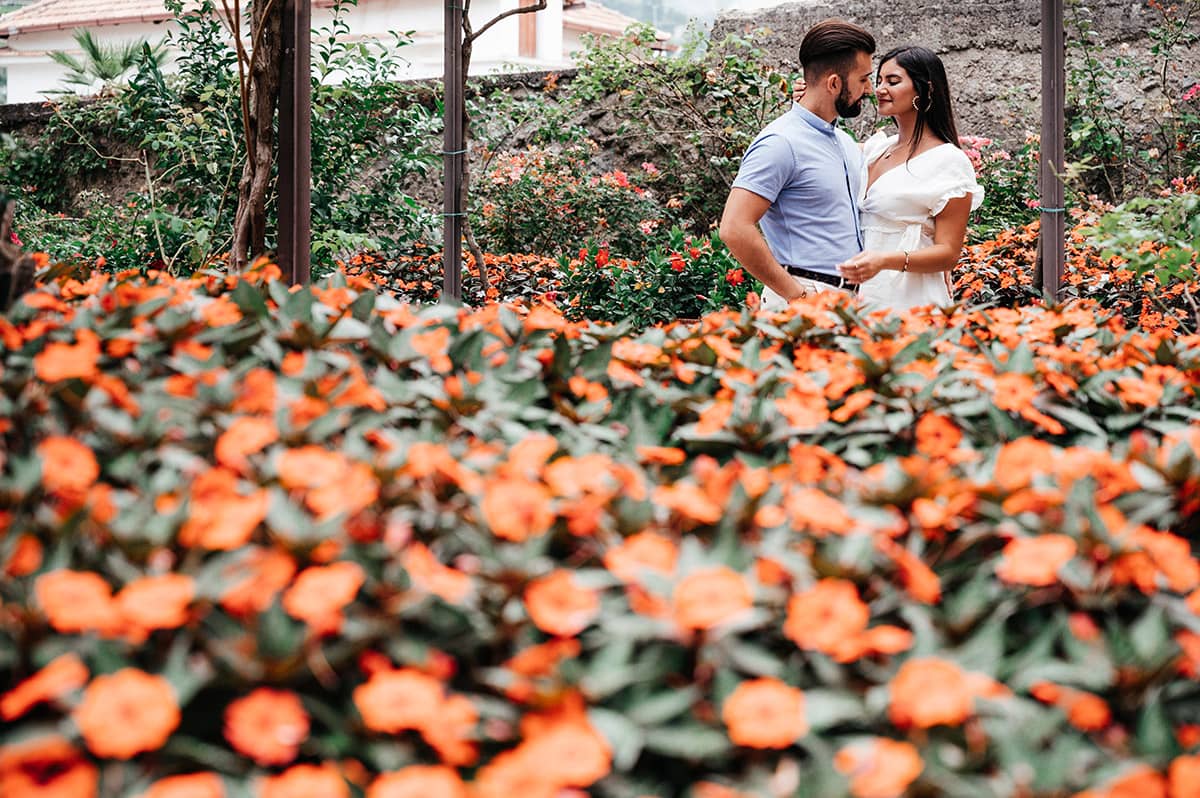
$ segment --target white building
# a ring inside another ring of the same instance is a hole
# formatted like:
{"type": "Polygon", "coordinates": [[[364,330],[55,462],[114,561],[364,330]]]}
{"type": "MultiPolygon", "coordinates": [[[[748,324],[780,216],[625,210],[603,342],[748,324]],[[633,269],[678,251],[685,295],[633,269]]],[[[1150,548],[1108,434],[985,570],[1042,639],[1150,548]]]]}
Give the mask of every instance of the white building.
{"type": "MultiPolygon", "coordinates": [[[[174,19],[160,0],[38,0],[0,17],[0,77],[5,79],[8,103],[42,101],[61,86],[66,69],[49,58],[54,50],[80,55],[72,34],[78,29],[88,29],[99,42],[108,45],[142,39],[155,44],[175,28],[174,19]]],[[[512,15],[485,32],[474,44],[472,74],[506,71],[530,71],[570,67],[572,53],[579,51],[583,34],[618,35],[637,20],[606,8],[594,0],[550,0],[546,9],[535,13],[512,15]]],[[[389,31],[413,31],[413,42],[399,52],[408,62],[406,78],[436,77],[442,75],[444,4],[435,0],[359,0],[358,5],[346,8],[346,19],[353,37],[392,41],[389,31]]],[[[471,17],[478,28],[497,14],[520,5],[534,5],[536,0],[472,0],[471,17]]],[[[314,30],[327,26],[332,15],[333,0],[312,0],[312,23],[314,30]]]]}

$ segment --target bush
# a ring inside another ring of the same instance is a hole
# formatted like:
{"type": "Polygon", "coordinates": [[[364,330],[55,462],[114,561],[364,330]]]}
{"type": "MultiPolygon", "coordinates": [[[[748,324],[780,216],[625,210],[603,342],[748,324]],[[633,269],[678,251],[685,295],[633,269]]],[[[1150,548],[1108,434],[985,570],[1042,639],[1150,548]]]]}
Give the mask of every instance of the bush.
{"type": "Polygon", "coordinates": [[[1159,794],[1194,783],[1199,565],[1187,540],[1199,531],[1200,439],[1196,436],[1200,349],[1194,338],[1126,330],[1085,307],[864,318],[826,294],[779,314],[724,313],[631,336],[602,325],[569,322],[548,307],[412,308],[377,295],[367,280],[339,278],[295,293],[262,266],[241,280],[223,275],[67,278],[28,296],[0,326],[4,415],[0,480],[0,682],[0,791],[8,798],[55,793],[172,796],[188,787],[220,794],[429,795],[532,796],[574,788],[598,795],[973,795],[1159,794]]]}
{"type": "Polygon", "coordinates": [[[603,245],[621,257],[641,258],[660,237],[662,228],[670,227],[671,213],[656,196],[656,186],[662,175],[652,163],[643,163],[637,172],[618,170],[602,172],[588,164],[596,145],[558,151],[531,149],[490,159],[490,167],[473,192],[473,229],[491,251],[525,253],[557,257],[591,241],[603,245]]]}

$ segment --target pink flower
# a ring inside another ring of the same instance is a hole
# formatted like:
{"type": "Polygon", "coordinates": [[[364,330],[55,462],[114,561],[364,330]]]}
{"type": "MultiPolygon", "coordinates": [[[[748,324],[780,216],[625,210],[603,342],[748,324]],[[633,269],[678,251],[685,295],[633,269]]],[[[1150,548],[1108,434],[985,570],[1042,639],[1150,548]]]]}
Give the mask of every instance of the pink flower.
{"type": "Polygon", "coordinates": [[[1031,209],[1037,209],[1041,207],[1041,203],[1040,200],[1034,199],[1027,199],[1025,202],[1026,206],[1031,209]]]}
{"type": "Polygon", "coordinates": [[[654,176],[658,175],[661,171],[651,162],[643,162],[641,165],[642,170],[649,175],[654,176]]]}
{"type": "Polygon", "coordinates": [[[1184,92],[1181,98],[1181,102],[1188,102],[1200,95],[1200,82],[1197,82],[1184,92]]]}

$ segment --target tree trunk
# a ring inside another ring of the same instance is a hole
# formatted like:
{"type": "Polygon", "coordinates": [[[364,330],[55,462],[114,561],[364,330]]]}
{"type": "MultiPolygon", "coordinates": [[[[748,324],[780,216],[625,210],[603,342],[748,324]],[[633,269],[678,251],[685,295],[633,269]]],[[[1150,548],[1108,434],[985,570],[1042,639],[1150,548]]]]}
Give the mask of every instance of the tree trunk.
{"type": "Polygon", "coordinates": [[[468,15],[464,14],[464,41],[462,49],[462,85],[464,132],[464,148],[468,149],[461,160],[462,170],[460,209],[463,213],[463,231],[468,249],[475,263],[477,273],[481,286],[483,302],[487,301],[489,285],[483,254],[474,237],[467,211],[469,204],[470,176],[469,154],[470,129],[470,117],[465,100],[468,75],[473,46],[473,38],[468,15]]]}
{"type": "Polygon", "coordinates": [[[249,61],[245,120],[247,156],[238,187],[238,206],[236,214],[232,249],[233,265],[238,270],[244,269],[251,259],[264,253],[267,226],[266,207],[271,182],[275,145],[274,122],[280,87],[280,71],[283,48],[282,33],[283,3],[278,0],[260,0],[251,7],[252,24],[251,35],[254,45],[249,61]]]}

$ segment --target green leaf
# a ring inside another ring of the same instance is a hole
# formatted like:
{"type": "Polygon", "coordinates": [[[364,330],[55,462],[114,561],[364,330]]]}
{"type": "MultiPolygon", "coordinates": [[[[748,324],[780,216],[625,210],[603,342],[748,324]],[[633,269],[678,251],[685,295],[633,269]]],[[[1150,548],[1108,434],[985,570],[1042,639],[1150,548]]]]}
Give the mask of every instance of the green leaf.
{"type": "Polygon", "coordinates": [[[732,745],[724,733],[698,724],[688,724],[652,729],[645,732],[645,746],[648,750],[694,762],[698,762],[724,756],[731,752],[732,745]]]}
{"type": "Polygon", "coordinates": [[[590,708],[587,713],[589,721],[607,740],[612,750],[614,771],[626,772],[632,769],[639,757],[644,744],[644,735],[641,729],[622,714],[602,708],[590,708]]]}
{"type": "Polygon", "coordinates": [[[804,690],[804,715],[812,731],[823,731],[838,725],[862,720],[865,714],[865,709],[860,699],[849,691],[816,688],[804,690]]]}
{"type": "Polygon", "coordinates": [[[701,695],[695,685],[680,689],[667,689],[649,697],[640,698],[632,705],[627,714],[632,721],[643,726],[658,725],[673,719],[692,708],[701,695]]]}

